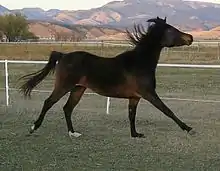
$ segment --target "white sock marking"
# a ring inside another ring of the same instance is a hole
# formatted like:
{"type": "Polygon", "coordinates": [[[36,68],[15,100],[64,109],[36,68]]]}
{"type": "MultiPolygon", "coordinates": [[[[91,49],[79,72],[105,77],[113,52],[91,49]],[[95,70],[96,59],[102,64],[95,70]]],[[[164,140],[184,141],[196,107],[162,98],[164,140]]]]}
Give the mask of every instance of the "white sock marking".
{"type": "Polygon", "coordinates": [[[73,132],[69,131],[69,136],[72,137],[76,137],[77,138],[83,134],[81,134],[76,132],[72,133],[73,132]]]}
{"type": "Polygon", "coordinates": [[[35,125],[32,125],[31,128],[32,131],[34,131],[35,127],[35,125]]]}

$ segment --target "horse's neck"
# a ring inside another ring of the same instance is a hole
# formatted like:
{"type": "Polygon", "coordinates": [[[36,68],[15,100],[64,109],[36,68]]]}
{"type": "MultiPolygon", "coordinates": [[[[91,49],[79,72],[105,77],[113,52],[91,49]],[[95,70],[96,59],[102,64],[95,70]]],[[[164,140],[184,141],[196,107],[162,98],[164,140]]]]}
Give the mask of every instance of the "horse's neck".
{"type": "Polygon", "coordinates": [[[116,61],[122,64],[125,68],[127,70],[131,72],[139,72],[143,74],[145,73],[148,74],[151,72],[153,73],[151,74],[155,74],[155,72],[159,58],[162,48],[154,46],[146,46],[144,47],[137,47],[132,50],[124,52],[116,56],[115,61],[116,61]]]}
{"type": "Polygon", "coordinates": [[[155,46],[147,46],[146,48],[144,47],[138,47],[133,50],[136,51],[136,56],[138,64],[139,65],[145,68],[145,69],[150,68],[148,69],[153,69],[155,70],[157,66],[162,49],[161,47],[155,46]]]}

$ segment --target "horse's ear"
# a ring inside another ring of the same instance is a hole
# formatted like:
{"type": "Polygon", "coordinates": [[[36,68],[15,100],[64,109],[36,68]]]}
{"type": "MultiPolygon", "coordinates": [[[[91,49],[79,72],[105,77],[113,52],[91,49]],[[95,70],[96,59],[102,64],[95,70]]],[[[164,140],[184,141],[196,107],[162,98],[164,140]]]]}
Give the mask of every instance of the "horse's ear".
{"type": "Polygon", "coordinates": [[[155,18],[153,18],[146,21],[149,22],[160,23],[163,24],[161,23],[166,23],[166,21],[167,17],[163,18],[165,19],[159,18],[158,16],[155,18]]]}
{"type": "Polygon", "coordinates": [[[158,17],[147,20],[147,22],[152,22],[157,23],[166,22],[166,16],[165,19],[163,19],[157,16],[158,17]]]}
{"type": "Polygon", "coordinates": [[[166,24],[167,17],[166,18],[165,16],[164,21],[166,24]]]}

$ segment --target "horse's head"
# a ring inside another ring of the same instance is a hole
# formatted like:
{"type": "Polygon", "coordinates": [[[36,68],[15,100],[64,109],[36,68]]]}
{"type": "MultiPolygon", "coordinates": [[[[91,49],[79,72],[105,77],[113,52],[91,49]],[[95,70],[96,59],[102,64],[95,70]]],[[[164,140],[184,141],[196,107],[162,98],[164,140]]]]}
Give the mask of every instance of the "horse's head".
{"type": "Polygon", "coordinates": [[[159,46],[160,47],[170,47],[187,45],[191,45],[193,41],[193,36],[189,34],[182,32],[173,26],[167,24],[166,19],[162,19],[158,17],[157,18],[153,18],[146,21],[152,24],[148,28],[146,32],[144,28],[142,25],[135,25],[133,33],[127,31],[128,36],[131,42],[132,43],[137,46],[145,47],[147,45],[149,48],[149,45],[153,45],[155,47],[159,46]]]}
{"type": "Polygon", "coordinates": [[[154,34],[155,38],[159,40],[162,47],[170,47],[187,45],[191,45],[193,41],[193,36],[189,34],[183,32],[179,30],[173,26],[167,24],[166,19],[162,19],[158,17],[156,18],[155,18],[147,20],[147,22],[151,22],[155,23],[153,25],[149,27],[148,32],[154,34]]]}

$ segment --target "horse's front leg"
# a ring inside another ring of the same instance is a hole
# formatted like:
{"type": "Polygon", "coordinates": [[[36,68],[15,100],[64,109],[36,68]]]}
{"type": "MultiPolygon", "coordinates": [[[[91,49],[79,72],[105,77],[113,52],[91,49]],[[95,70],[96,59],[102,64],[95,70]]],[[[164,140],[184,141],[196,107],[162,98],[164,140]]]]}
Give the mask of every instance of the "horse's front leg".
{"type": "Polygon", "coordinates": [[[192,128],[187,125],[183,122],[176,116],[175,115],[162,101],[157,94],[155,90],[151,90],[153,91],[142,91],[142,93],[141,94],[144,99],[148,101],[152,104],[158,109],[162,112],[167,116],[173,120],[182,130],[186,130],[189,134],[193,134],[196,132],[192,131],[192,128]]]}

